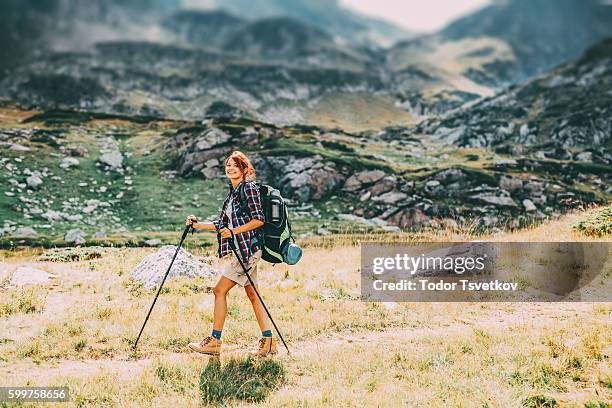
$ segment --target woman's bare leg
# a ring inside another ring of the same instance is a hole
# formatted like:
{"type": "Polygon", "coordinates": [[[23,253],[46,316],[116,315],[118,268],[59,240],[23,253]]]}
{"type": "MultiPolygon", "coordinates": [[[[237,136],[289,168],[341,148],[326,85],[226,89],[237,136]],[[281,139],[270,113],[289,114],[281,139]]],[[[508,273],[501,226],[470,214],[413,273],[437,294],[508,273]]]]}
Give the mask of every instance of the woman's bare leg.
{"type": "Polygon", "coordinates": [[[227,293],[237,284],[226,277],[222,276],[214,288],[213,293],[215,297],[214,308],[213,325],[213,329],[221,331],[223,328],[225,320],[227,313],[227,293]]]}
{"type": "Polygon", "coordinates": [[[244,287],[247,295],[252,304],[252,305],[257,321],[262,332],[271,329],[269,320],[264,308],[256,293],[254,288],[250,285],[244,287]]]}

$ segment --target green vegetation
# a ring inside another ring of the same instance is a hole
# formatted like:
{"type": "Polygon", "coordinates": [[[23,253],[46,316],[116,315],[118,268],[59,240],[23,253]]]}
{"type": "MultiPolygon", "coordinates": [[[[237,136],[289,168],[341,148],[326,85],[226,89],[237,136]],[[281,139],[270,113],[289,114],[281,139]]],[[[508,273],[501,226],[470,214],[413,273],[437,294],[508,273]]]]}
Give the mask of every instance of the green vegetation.
{"type": "Polygon", "coordinates": [[[542,395],[537,395],[528,398],[522,401],[522,406],[526,408],[551,408],[559,406],[557,402],[554,398],[548,396],[542,395]]]}
{"type": "Polygon", "coordinates": [[[231,359],[223,364],[217,359],[211,359],[205,369],[200,374],[200,388],[203,402],[207,404],[220,404],[224,405],[234,400],[250,402],[262,402],[273,391],[286,383],[286,370],[281,362],[273,359],[258,360],[252,357],[231,359]]]}
{"type": "Polygon", "coordinates": [[[44,296],[37,291],[31,288],[17,288],[15,289],[11,289],[6,292],[4,292],[0,298],[0,318],[18,313],[24,313],[24,314],[41,312],[44,308],[46,300],[44,296]]]}
{"type": "Polygon", "coordinates": [[[52,249],[41,254],[38,259],[42,261],[59,262],[65,262],[82,261],[94,259],[102,257],[102,249],[98,247],[78,248],[80,247],[71,247],[69,248],[64,248],[52,249]]]}
{"type": "Polygon", "coordinates": [[[583,233],[588,236],[600,237],[612,235],[612,206],[608,206],[597,210],[589,214],[585,219],[581,220],[574,225],[574,229],[583,233]]]}

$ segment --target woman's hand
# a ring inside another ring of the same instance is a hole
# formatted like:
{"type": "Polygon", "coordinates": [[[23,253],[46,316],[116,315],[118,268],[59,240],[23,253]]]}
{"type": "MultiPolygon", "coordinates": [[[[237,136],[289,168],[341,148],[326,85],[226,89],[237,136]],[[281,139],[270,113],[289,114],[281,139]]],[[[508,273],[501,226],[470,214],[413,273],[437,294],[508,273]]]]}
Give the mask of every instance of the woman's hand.
{"type": "Polygon", "coordinates": [[[186,225],[189,226],[193,226],[193,224],[197,223],[197,219],[195,215],[189,215],[186,220],[186,225]]]}
{"type": "Polygon", "coordinates": [[[227,227],[225,227],[219,231],[220,235],[224,238],[231,238],[232,234],[232,231],[227,227]]]}

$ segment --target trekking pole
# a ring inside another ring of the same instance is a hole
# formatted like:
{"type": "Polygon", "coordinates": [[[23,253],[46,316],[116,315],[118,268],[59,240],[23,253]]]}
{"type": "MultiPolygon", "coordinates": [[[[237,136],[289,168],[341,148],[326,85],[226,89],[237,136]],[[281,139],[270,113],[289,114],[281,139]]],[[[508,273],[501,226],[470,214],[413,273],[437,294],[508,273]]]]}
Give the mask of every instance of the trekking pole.
{"type": "Polygon", "coordinates": [[[274,327],[289,355],[291,354],[287,345],[281,333],[273,319],[258,290],[248,271],[251,268],[247,269],[237,252],[234,243],[234,234],[232,230],[228,228],[231,234],[230,247],[232,251],[238,260],[242,268],[262,305],[274,327]]]}
{"type": "Polygon", "coordinates": [[[142,334],[146,324],[149,318],[157,300],[166,279],[177,256],[187,235],[192,227],[191,225],[187,225],[183,233],[178,246],[169,266],[160,285],[156,295],[147,315],[133,347],[134,351],[136,349],[138,342],[142,334]]]}

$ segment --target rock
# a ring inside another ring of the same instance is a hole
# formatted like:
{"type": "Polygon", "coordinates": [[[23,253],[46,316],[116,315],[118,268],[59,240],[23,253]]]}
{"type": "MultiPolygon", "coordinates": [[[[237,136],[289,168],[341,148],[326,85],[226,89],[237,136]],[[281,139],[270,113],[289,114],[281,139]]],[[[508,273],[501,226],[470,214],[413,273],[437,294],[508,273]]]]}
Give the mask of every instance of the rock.
{"type": "Polygon", "coordinates": [[[108,152],[101,155],[98,161],[114,170],[122,168],[123,156],[120,151],[116,150],[108,152]]]}
{"type": "Polygon", "coordinates": [[[217,177],[221,174],[220,170],[216,168],[206,168],[201,170],[201,173],[205,179],[213,179],[217,177]]]}
{"type": "Polygon", "coordinates": [[[425,191],[432,193],[436,192],[439,188],[440,190],[441,182],[437,180],[430,180],[426,182],[425,187],[425,191]]]}
{"type": "MultiPolygon", "coordinates": [[[[146,289],[151,289],[157,286],[163,278],[175,252],[178,247],[169,245],[161,247],[159,251],[149,255],[142,260],[131,273],[132,279],[141,282],[146,289]]],[[[180,276],[194,277],[198,276],[201,277],[212,276],[217,273],[212,267],[203,260],[197,258],[181,247],[168,276],[168,279],[173,279],[180,276]]]]}
{"type": "Polygon", "coordinates": [[[272,164],[272,169],[268,171],[270,177],[276,185],[281,186],[283,195],[290,199],[294,199],[303,202],[307,202],[320,199],[326,194],[332,191],[340,183],[344,180],[343,176],[338,172],[333,162],[323,160],[321,156],[316,155],[312,157],[296,158],[292,156],[286,157],[278,157],[274,159],[268,159],[268,163],[272,164]]]}
{"type": "Polygon", "coordinates": [[[466,175],[459,169],[452,168],[439,172],[435,177],[436,180],[446,183],[451,183],[463,179],[466,175]]]}
{"type": "Polygon", "coordinates": [[[26,178],[26,182],[29,187],[33,189],[37,189],[39,186],[43,184],[43,180],[37,175],[34,174],[26,178]]]}
{"type": "Polygon", "coordinates": [[[156,239],[158,238],[154,239],[147,240],[144,242],[146,246],[155,247],[153,246],[158,246],[162,243],[161,239],[156,239]]]}
{"type": "Polygon", "coordinates": [[[502,176],[499,181],[499,186],[503,189],[508,191],[511,192],[518,190],[519,190],[523,187],[523,183],[520,179],[512,177],[504,176],[502,176]]]}
{"type": "Polygon", "coordinates": [[[374,183],[382,179],[385,175],[384,171],[378,170],[373,170],[369,171],[363,171],[356,174],[357,179],[362,183],[365,184],[369,184],[374,183]]]}
{"type": "Polygon", "coordinates": [[[9,283],[10,286],[19,286],[51,283],[57,276],[49,273],[43,270],[38,269],[26,266],[22,266],[17,268],[13,274],[9,283]]]}
{"type": "Polygon", "coordinates": [[[78,229],[72,229],[67,232],[64,238],[64,241],[69,243],[73,243],[77,245],[83,244],[87,241],[85,239],[86,235],[87,234],[83,231],[77,228],[78,229]]]}
{"type": "Polygon", "coordinates": [[[472,195],[472,199],[474,199],[484,203],[491,204],[502,207],[517,207],[517,205],[511,197],[503,196],[497,196],[490,194],[481,194],[473,196],[472,195]]]}
{"type": "Polygon", "coordinates": [[[93,238],[98,239],[106,238],[107,236],[106,232],[104,231],[97,231],[93,236],[93,238]]]}
{"type": "Polygon", "coordinates": [[[34,238],[38,237],[38,234],[33,228],[29,227],[20,227],[11,235],[16,238],[34,238]]]}
{"type": "Polygon", "coordinates": [[[371,200],[378,202],[381,202],[387,204],[394,204],[408,197],[406,193],[391,191],[375,197],[371,200]]]}
{"type": "Polygon", "coordinates": [[[362,184],[355,175],[352,175],[346,180],[342,189],[343,191],[348,192],[354,192],[359,190],[362,188],[362,184]]]}
{"type": "Polygon", "coordinates": [[[519,133],[521,138],[526,138],[530,133],[530,129],[528,125],[529,124],[523,124],[520,128],[519,133]]]}
{"type": "Polygon", "coordinates": [[[537,209],[536,207],[532,201],[528,199],[524,199],[522,202],[523,205],[526,211],[529,212],[537,211],[537,209]]]}
{"type": "Polygon", "coordinates": [[[386,220],[389,222],[401,228],[409,228],[418,227],[429,224],[431,220],[421,209],[416,208],[414,209],[408,209],[398,212],[386,220]]]}
{"type": "Polygon", "coordinates": [[[71,157],[65,157],[61,162],[59,166],[60,168],[67,169],[71,167],[74,167],[79,165],[79,160],[75,158],[71,157]]]}
{"type": "Polygon", "coordinates": [[[64,219],[64,218],[68,216],[62,212],[57,211],[53,210],[48,210],[42,214],[41,213],[41,217],[48,220],[49,221],[56,221],[64,219]]]}
{"type": "Polygon", "coordinates": [[[384,171],[378,170],[372,170],[370,171],[364,171],[354,174],[347,179],[343,188],[344,191],[351,192],[355,191],[361,188],[363,184],[367,184],[366,185],[374,183],[382,179],[385,175],[384,171]]]}
{"type": "Polygon", "coordinates": [[[85,214],[89,214],[96,210],[99,205],[100,205],[100,201],[98,200],[87,200],[86,203],[86,207],[83,208],[82,211],[85,214]]]}
{"type": "Polygon", "coordinates": [[[525,190],[533,194],[537,195],[541,194],[544,190],[544,183],[542,182],[534,181],[530,181],[525,184],[524,187],[525,190]]]}
{"type": "Polygon", "coordinates": [[[362,202],[364,202],[371,198],[371,192],[367,191],[359,197],[359,201],[362,202]]]}
{"type": "Polygon", "coordinates": [[[196,150],[201,151],[210,149],[216,146],[227,142],[231,139],[231,135],[217,128],[210,128],[205,131],[196,137],[194,141],[196,150]]]}
{"type": "Polygon", "coordinates": [[[80,146],[68,146],[65,151],[67,154],[73,157],[84,157],[88,154],[88,150],[84,147],[80,146]]]}
{"type": "Polygon", "coordinates": [[[31,151],[31,148],[22,145],[17,143],[12,143],[10,146],[10,150],[21,152],[24,152],[31,151]]]}
{"type": "Polygon", "coordinates": [[[371,187],[369,190],[373,196],[379,195],[394,190],[396,187],[397,181],[394,176],[386,176],[371,187]]]}
{"type": "Polygon", "coordinates": [[[492,168],[497,169],[503,169],[516,167],[518,164],[517,160],[511,159],[499,159],[501,160],[496,160],[491,166],[492,168]]]}
{"type": "Polygon", "coordinates": [[[575,159],[578,161],[587,162],[591,162],[592,160],[592,153],[590,152],[581,152],[575,156],[575,159]]]}

